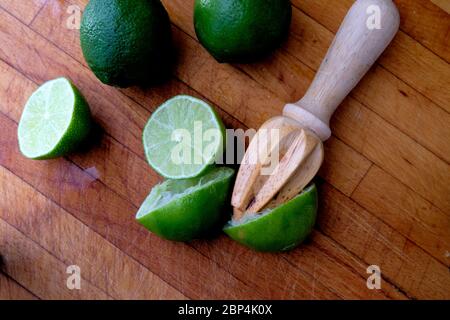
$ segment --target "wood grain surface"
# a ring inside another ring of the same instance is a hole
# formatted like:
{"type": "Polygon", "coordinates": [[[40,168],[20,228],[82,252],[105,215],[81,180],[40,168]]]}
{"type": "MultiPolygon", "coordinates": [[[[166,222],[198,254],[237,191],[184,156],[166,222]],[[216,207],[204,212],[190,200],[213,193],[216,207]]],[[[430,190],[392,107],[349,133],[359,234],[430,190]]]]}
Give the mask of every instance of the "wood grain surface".
{"type": "Polygon", "coordinates": [[[255,253],[222,236],[209,241],[196,241],[184,244],[165,241],[148,232],[135,222],[134,215],[152,187],[162,179],[146,165],[141,139],[142,130],[151,113],[164,101],[178,94],[189,94],[205,100],[215,106],[229,128],[258,128],[266,119],[280,114],[284,103],[296,101],[305,93],[339,26],[353,0],[293,0],[293,19],[290,37],[281,49],[263,61],[247,65],[218,64],[197,41],[192,22],[193,0],[162,0],[171,17],[174,42],[178,53],[178,65],[168,83],[149,89],[116,89],[101,84],[87,67],[80,50],[78,30],[67,28],[68,6],[85,7],[87,0],[0,0],[0,271],[0,299],[450,299],[450,19],[448,2],[439,0],[395,0],[402,17],[401,30],[383,56],[341,106],[332,120],[333,137],[325,144],[326,159],[318,179],[321,201],[318,223],[308,242],[292,252],[281,254],[255,253]],[[18,150],[16,129],[23,107],[30,94],[43,82],[60,76],[67,76],[80,88],[90,105],[100,133],[88,149],[59,160],[37,162],[23,158],[18,150]],[[383,273],[381,290],[368,290],[366,268],[377,264],[383,273]],[[81,290],[69,290],[66,285],[69,265],[78,265],[81,270],[81,290]]]}

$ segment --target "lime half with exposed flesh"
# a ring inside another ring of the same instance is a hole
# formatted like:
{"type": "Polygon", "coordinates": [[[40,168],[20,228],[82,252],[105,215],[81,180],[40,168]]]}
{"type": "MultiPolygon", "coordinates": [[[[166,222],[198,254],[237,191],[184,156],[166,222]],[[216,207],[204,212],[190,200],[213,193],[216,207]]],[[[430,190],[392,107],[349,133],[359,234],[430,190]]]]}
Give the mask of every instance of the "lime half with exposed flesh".
{"type": "Polygon", "coordinates": [[[91,126],[91,116],[88,105],[84,98],[75,86],[67,78],[59,78],[45,83],[34,92],[27,102],[20,120],[18,128],[18,140],[21,153],[28,158],[40,160],[60,157],[74,151],[88,136],[91,126]]]}
{"type": "Polygon", "coordinates": [[[217,157],[223,153],[225,134],[224,125],[213,108],[201,100],[190,96],[183,95],[172,98],[159,107],[153,114],[145,127],[143,134],[143,139],[145,154],[149,163],[153,169],[166,178],[173,179],[184,179],[196,177],[202,174],[213,165],[217,157]]]}

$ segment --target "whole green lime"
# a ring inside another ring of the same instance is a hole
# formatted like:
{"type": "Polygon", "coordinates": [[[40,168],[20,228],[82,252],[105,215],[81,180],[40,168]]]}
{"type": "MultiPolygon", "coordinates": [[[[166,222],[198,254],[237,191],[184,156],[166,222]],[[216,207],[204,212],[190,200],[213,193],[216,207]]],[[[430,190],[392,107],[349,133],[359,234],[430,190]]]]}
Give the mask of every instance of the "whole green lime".
{"type": "Polygon", "coordinates": [[[91,0],[85,8],[81,24],[80,33],[81,47],[85,58],[89,66],[96,76],[105,84],[123,87],[135,85],[145,85],[159,82],[169,74],[172,57],[171,34],[170,21],[167,12],[159,0],[91,0]]]}
{"type": "Polygon", "coordinates": [[[199,40],[206,49],[220,62],[244,63],[253,61],[268,54],[278,47],[286,37],[289,31],[292,13],[291,2],[288,0],[195,0],[194,21],[196,33],[199,40]]]}
{"type": "Polygon", "coordinates": [[[150,231],[165,239],[176,241],[188,241],[202,237],[210,234],[215,228],[220,229],[220,224],[223,223],[223,215],[224,209],[229,199],[229,196],[234,170],[229,168],[224,167],[213,169],[206,174],[197,178],[180,180],[167,180],[153,188],[150,194],[144,202],[136,215],[136,219],[150,231]]]}
{"type": "Polygon", "coordinates": [[[232,239],[257,251],[270,252],[286,251],[294,248],[303,242],[307,236],[311,233],[316,220],[318,204],[318,194],[315,185],[312,185],[294,199],[272,210],[258,214],[245,216],[239,221],[232,221],[224,228],[224,232],[229,235],[232,239]]]}

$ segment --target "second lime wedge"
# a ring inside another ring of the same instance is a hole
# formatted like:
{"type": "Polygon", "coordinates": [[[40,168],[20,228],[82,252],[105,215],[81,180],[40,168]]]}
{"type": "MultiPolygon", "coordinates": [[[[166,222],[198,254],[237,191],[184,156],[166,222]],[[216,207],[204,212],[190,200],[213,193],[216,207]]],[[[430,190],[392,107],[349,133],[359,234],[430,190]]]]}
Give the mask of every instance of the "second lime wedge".
{"type": "Polygon", "coordinates": [[[149,230],[161,237],[169,240],[180,241],[187,241],[205,236],[216,227],[219,227],[219,223],[223,220],[223,209],[229,199],[229,196],[234,170],[229,168],[223,167],[221,168],[214,168],[203,176],[191,179],[179,180],[167,180],[161,184],[154,187],[150,194],[144,202],[136,215],[136,219],[149,230]]]}

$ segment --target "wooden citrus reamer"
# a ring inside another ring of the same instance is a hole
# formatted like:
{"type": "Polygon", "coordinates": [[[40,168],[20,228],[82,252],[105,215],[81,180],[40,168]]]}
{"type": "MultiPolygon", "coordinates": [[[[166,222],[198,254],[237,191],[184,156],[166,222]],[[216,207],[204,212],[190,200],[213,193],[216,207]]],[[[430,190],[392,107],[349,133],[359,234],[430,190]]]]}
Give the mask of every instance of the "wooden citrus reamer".
{"type": "Polygon", "coordinates": [[[256,213],[265,208],[273,208],[297,196],[314,177],[323,163],[324,151],[322,142],[331,136],[329,125],[330,119],[337,108],[367,72],[390,43],[399,29],[400,19],[398,11],[392,0],[357,0],[347,14],[315,78],[305,96],[298,102],[284,106],[283,116],[272,118],[263,125],[252,140],[242,162],[233,192],[232,203],[234,210],[234,220],[238,220],[247,213],[256,213]],[[269,169],[275,154],[279,159],[278,164],[269,169]]]}

